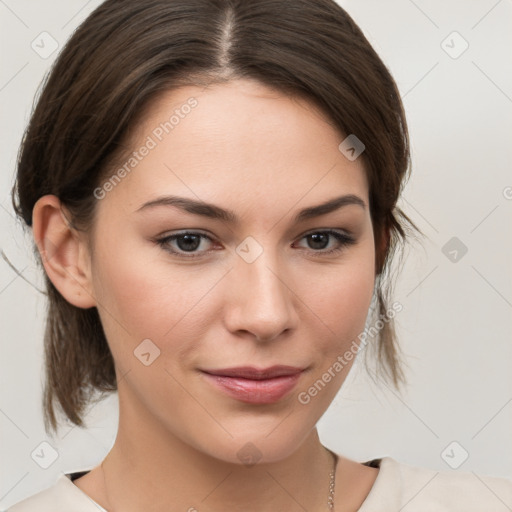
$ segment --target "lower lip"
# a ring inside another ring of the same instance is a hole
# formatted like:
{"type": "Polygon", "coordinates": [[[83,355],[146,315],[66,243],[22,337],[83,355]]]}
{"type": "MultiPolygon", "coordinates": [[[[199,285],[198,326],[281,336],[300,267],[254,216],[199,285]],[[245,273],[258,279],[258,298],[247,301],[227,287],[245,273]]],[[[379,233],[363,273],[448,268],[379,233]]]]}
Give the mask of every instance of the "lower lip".
{"type": "Polygon", "coordinates": [[[203,372],[203,374],[209,382],[229,396],[243,402],[257,404],[269,404],[274,403],[285,397],[296,385],[301,376],[301,372],[291,375],[283,376],[261,380],[254,380],[241,378],[221,376],[208,374],[203,372]]]}

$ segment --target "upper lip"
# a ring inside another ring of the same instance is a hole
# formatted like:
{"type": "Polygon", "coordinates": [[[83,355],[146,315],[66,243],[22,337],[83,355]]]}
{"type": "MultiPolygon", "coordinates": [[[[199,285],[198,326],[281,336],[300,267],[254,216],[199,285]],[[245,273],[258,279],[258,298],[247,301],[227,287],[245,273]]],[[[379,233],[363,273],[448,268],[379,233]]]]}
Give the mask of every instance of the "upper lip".
{"type": "Polygon", "coordinates": [[[204,372],[212,375],[232,377],[237,377],[256,380],[260,380],[278,377],[281,376],[293,375],[301,372],[304,368],[282,365],[276,365],[274,366],[262,369],[247,366],[241,367],[236,367],[220,369],[202,370],[204,372]]]}

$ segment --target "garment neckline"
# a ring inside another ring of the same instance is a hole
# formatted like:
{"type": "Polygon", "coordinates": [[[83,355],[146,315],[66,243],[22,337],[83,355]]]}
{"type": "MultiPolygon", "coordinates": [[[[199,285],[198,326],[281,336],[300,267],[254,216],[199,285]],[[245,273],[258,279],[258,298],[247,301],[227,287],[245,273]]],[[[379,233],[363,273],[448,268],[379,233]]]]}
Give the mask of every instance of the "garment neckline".
{"type": "MultiPolygon", "coordinates": [[[[386,488],[389,493],[389,485],[392,480],[389,477],[390,467],[396,467],[397,462],[389,456],[384,456],[379,458],[375,458],[364,462],[359,463],[363,465],[380,469],[377,476],[368,494],[357,512],[370,512],[377,509],[373,508],[386,488]]],[[[74,483],[74,481],[90,472],[93,467],[82,470],[61,474],[59,481],[64,482],[69,489],[73,489],[78,492],[77,496],[81,496],[82,499],[86,500],[103,512],[109,512],[102,507],[74,483]]],[[[92,508],[90,512],[96,512],[92,508]]]]}

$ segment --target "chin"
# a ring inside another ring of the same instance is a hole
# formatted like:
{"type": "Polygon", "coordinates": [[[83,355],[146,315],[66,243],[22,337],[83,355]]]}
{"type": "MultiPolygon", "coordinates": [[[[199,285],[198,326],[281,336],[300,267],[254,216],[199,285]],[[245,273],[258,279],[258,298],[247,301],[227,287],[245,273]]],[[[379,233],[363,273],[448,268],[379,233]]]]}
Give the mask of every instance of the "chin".
{"type": "Polygon", "coordinates": [[[214,458],[230,464],[253,466],[256,464],[269,464],[281,461],[292,455],[299,447],[305,439],[308,433],[293,432],[283,427],[280,433],[276,432],[270,435],[262,434],[260,429],[253,437],[249,434],[231,437],[226,435],[221,439],[209,438],[209,442],[206,446],[203,442],[196,446],[196,449],[214,458]]]}

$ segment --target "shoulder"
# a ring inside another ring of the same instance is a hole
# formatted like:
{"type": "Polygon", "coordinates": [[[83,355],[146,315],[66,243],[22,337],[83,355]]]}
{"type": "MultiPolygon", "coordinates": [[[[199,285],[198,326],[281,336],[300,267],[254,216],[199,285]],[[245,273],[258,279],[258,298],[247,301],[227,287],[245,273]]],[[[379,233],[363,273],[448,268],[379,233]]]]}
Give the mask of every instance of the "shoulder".
{"type": "Polygon", "coordinates": [[[394,509],[406,512],[425,512],[434,510],[438,512],[510,512],[512,505],[512,480],[504,478],[481,475],[473,472],[463,471],[435,470],[402,463],[390,457],[382,457],[380,461],[380,469],[376,481],[359,512],[374,512],[394,509]]]}
{"type": "Polygon", "coordinates": [[[71,510],[74,512],[97,512],[105,510],[95,503],[74,484],[66,474],[61,474],[52,486],[24,499],[6,510],[9,512],[68,512],[71,510]]]}

